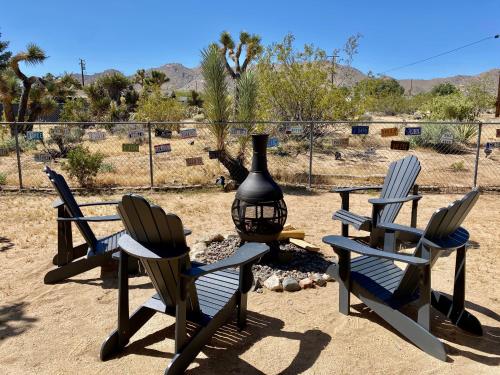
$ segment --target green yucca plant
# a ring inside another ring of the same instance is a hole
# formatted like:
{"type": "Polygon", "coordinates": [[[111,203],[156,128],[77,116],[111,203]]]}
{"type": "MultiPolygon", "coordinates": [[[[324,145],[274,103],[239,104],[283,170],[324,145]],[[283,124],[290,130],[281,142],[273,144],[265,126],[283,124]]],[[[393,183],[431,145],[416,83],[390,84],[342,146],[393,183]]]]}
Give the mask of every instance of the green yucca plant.
{"type": "Polygon", "coordinates": [[[247,135],[238,137],[239,147],[239,157],[242,161],[251,138],[251,133],[255,132],[255,123],[257,108],[258,82],[254,73],[250,72],[245,72],[241,77],[238,82],[239,100],[237,113],[238,121],[242,122],[242,127],[247,129],[247,135]]]}

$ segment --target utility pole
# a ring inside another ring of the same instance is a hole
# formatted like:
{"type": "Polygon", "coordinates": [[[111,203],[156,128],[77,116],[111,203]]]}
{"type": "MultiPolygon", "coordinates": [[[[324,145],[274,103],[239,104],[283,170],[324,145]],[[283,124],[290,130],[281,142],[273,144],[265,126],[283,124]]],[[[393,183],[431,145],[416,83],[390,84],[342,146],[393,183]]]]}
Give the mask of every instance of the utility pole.
{"type": "Polygon", "coordinates": [[[500,70],[499,73],[498,88],[497,95],[496,108],[495,115],[496,119],[498,117],[500,117],[500,70]]]}
{"type": "Polygon", "coordinates": [[[85,84],[84,77],[85,64],[85,60],[84,60],[80,58],[79,61],[80,59],[79,65],[80,63],[81,73],[81,78],[82,86],[86,85],[85,84]]]}
{"type": "Polygon", "coordinates": [[[412,94],[412,89],[413,79],[411,79],[410,82],[409,96],[413,95],[412,94]]]}
{"type": "Polygon", "coordinates": [[[336,58],[339,56],[335,54],[331,56],[325,56],[328,58],[332,58],[332,66],[331,77],[331,81],[332,87],[334,84],[334,79],[336,64],[336,58]]]}

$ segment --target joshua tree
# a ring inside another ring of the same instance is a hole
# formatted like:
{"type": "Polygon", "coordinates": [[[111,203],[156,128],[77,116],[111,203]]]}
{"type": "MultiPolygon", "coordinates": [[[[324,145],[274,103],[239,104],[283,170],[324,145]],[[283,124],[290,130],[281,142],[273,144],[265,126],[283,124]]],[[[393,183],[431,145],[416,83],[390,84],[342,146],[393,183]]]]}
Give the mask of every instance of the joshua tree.
{"type": "Polygon", "coordinates": [[[108,94],[111,100],[113,100],[118,106],[120,103],[120,98],[124,90],[127,89],[130,83],[127,77],[126,77],[121,73],[116,72],[111,74],[100,77],[97,81],[104,89],[108,94]]]}
{"type": "Polygon", "coordinates": [[[219,152],[218,159],[228,170],[232,179],[240,183],[247,177],[248,171],[240,161],[230,156],[226,149],[226,140],[228,133],[229,127],[228,123],[230,110],[230,103],[224,61],[216,45],[213,45],[202,51],[202,64],[201,62],[202,73],[205,83],[205,98],[204,102],[207,117],[210,121],[209,130],[215,138],[217,151],[219,152]]]}
{"type": "Polygon", "coordinates": [[[17,117],[17,122],[24,122],[26,116],[30,91],[33,84],[40,80],[39,77],[33,76],[27,77],[21,70],[19,65],[22,61],[29,65],[34,65],[42,63],[47,57],[45,53],[41,48],[34,44],[29,44],[26,50],[15,54],[9,61],[9,65],[16,75],[22,82],[22,90],[17,117]]]}
{"type": "Polygon", "coordinates": [[[160,71],[154,70],[150,71],[150,76],[145,79],[145,83],[151,86],[155,86],[160,87],[165,83],[169,82],[170,80],[166,75],[165,73],[160,71]]]}
{"type": "Polygon", "coordinates": [[[138,69],[135,74],[134,77],[134,83],[136,83],[143,87],[145,82],[146,77],[146,73],[145,69],[138,69]]]}
{"type": "MultiPolygon", "coordinates": [[[[0,39],[0,72],[8,67],[8,62],[12,55],[11,51],[6,51],[7,47],[8,47],[9,43],[8,41],[1,41],[0,39]]],[[[1,34],[0,32],[0,36],[1,38],[1,34]]]]}
{"type": "Polygon", "coordinates": [[[21,87],[18,80],[13,71],[9,69],[4,69],[6,70],[0,71],[0,99],[3,105],[5,120],[9,122],[13,122],[16,120],[12,104],[14,100],[20,96],[21,92],[21,87]]]}
{"type": "Polygon", "coordinates": [[[220,52],[224,58],[225,68],[232,79],[236,81],[234,96],[234,114],[236,115],[238,106],[239,96],[239,92],[237,82],[245,71],[247,70],[249,64],[261,54],[263,49],[260,36],[254,34],[252,35],[244,31],[240,32],[239,41],[238,45],[236,45],[230,34],[226,30],[220,34],[220,52]],[[240,58],[244,48],[246,49],[245,58],[240,65],[240,58]],[[234,63],[232,68],[229,63],[228,58],[234,63]]]}

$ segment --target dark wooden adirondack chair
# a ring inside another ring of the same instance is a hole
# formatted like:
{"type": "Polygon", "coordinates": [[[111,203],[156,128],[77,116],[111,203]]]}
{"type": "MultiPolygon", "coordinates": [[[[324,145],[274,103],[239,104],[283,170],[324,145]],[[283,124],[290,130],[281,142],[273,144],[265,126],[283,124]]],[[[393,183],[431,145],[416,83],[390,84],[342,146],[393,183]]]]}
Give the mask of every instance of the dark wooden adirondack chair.
{"type": "Polygon", "coordinates": [[[109,264],[113,252],[118,251],[118,240],[125,231],[121,231],[98,239],[88,224],[92,222],[107,222],[121,220],[118,215],[101,216],[95,217],[84,216],[81,207],[104,205],[115,205],[120,202],[105,202],[78,204],[73,195],[63,176],[46,166],[44,170],[58,194],[60,199],[55,202],[53,206],[58,212],[57,222],[58,228],[58,249],[52,263],[57,266],[45,275],[44,282],[50,284],[69,278],[99,266],[109,264]],[[72,230],[71,222],[75,223],[85,242],[76,246],[73,245],[72,230]]]}
{"type": "Polygon", "coordinates": [[[209,265],[191,263],[181,220],[176,214],[165,213],[161,207],[151,205],[142,197],[135,195],[125,195],[118,209],[128,234],[121,237],[119,241],[120,249],[118,327],[101,346],[101,360],[106,360],[124,348],[135,333],[158,311],[176,317],[175,330],[175,355],[165,373],[170,374],[179,374],[185,370],[220,326],[227,321],[233,312],[237,311],[238,326],[243,326],[246,319],[247,294],[251,287],[253,279],[251,268],[253,263],[270,250],[266,244],[248,243],[239,248],[234,255],[223,260],[209,265]],[[156,290],[156,294],[129,316],[127,261],[129,255],[138,258],[144,267],[156,290]],[[193,335],[187,336],[186,325],[188,321],[197,325],[198,329],[193,335]]]}
{"type": "Polygon", "coordinates": [[[431,218],[418,243],[413,255],[402,255],[372,248],[342,236],[325,236],[322,241],[332,246],[339,258],[338,264],[332,273],[339,283],[339,311],[348,316],[350,307],[350,294],[352,293],[399,332],[422,350],[441,360],[446,360],[446,353],[443,343],[430,333],[431,319],[431,306],[443,314],[455,325],[472,334],[482,335],[482,327],[478,319],[465,309],[465,275],[466,245],[470,234],[460,226],[479,197],[478,190],[473,190],[447,207],[436,211],[431,218]],[[456,250],[455,280],[453,298],[431,289],[431,270],[443,250],[456,250]],[[412,302],[416,302],[418,308],[416,321],[402,312],[400,308],[412,302]],[[406,269],[400,269],[393,261],[406,263],[406,269]],[[351,260],[351,252],[363,255],[351,260]]]}
{"type": "MultiPolygon", "coordinates": [[[[370,245],[375,246],[380,245],[384,234],[383,230],[379,226],[380,223],[392,223],[396,218],[404,202],[412,201],[411,226],[416,227],[418,200],[422,198],[418,193],[418,185],[414,184],[421,170],[420,161],[414,156],[408,156],[390,164],[388,172],[384,180],[383,186],[377,186],[357,187],[333,189],[332,191],[340,194],[342,202],[340,210],[336,211],[333,215],[333,219],[341,222],[342,236],[349,237],[349,225],[357,229],[370,232],[370,245]],[[365,217],[349,211],[349,196],[352,191],[382,190],[378,199],[370,199],[369,201],[372,205],[372,213],[371,217],[365,217]],[[413,196],[409,194],[413,187],[413,196]]],[[[412,238],[400,238],[410,240],[412,238]]]]}

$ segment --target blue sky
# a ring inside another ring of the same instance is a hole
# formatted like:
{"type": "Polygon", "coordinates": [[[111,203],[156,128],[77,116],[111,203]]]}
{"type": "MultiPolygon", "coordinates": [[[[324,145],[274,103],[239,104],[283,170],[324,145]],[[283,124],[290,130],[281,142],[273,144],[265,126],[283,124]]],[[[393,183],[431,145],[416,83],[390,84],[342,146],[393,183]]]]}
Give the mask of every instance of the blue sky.
{"type": "MultiPolygon", "coordinates": [[[[131,75],[136,69],[159,66],[169,62],[178,62],[190,67],[198,66],[200,58],[200,50],[218,37],[223,29],[235,34],[243,30],[260,34],[265,45],[280,40],[289,32],[295,34],[297,46],[311,42],[329,52],[343,45],[348,36],[359,33],[363,35],[353,66],[366,73],[370,70],[376,73],[445,51],[488,36],[500,33],[500,0],[369,1],[365,0],[353,1],[259,1],[217,1],[89,0],[85,1],[20,0],[1,2],[0,29],[2,39],[11,41],[11,51],[20,51],[29,41],[39,44],[50,57],[42,66],[28,68],[28,72],[38,74],[78,71],[78,58],[86,59],[88,73],[95,73],[112,67],[131,75]]],[[[493,39],[432,61],[392,72],[396,78],[429,78],[461,74],[474,74],[500,66],[500,39],[493,39]]]]}

